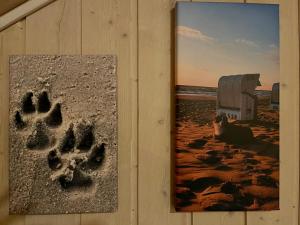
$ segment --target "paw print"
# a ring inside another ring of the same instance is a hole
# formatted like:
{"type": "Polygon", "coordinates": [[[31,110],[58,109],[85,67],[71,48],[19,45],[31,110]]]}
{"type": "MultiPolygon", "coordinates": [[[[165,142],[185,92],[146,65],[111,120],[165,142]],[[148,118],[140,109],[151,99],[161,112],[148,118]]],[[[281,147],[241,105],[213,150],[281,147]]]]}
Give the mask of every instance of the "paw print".
{"type": "Polygon", "coordinates": [[[84,121],[80,121],[77,125],[74,130],[74,125],[71,123],[68,128],[65,132],[64,136],[56,147],[53,148],[48,154],[48,162],[49,168],[53,170],[54,172],[51,177],[52,181],[58,180],[62,188],[67,189],[71,187],[77,186],[90,186],[92,183],[92,178],[89,174],[94,170],[98,169],[102,163],[104,158],[105,148],[105,143],[97,144],[94,145],[94,136],[93,131],[94,127],[91,123],[84,121]]]}
{"type": "Polygon", "coordinates": [[[20,105],[20,110],[15,112],[14,119],[15,126],[19,132],[23,132],[27,135],[25,143],[27,150],[48,150],[47,163],[52,172],[51,180],[55,182],[58,181],[60,185],[64,190],[72,187],[89,186],[93,183],[92,172],[98,169],[102,164],[105,154],[106,143],[95,143],[94,128],[94,124],[88,121],[82,120],[75,123],[70,123],[65,131],[59,132],[54,131],[61,129],[63,122],[63,118],[61,110],[61,103],[59,102],[52,104],[46,91],[43,91],[36,96],[36,101],[34,101],[35,96],[31,91],[24,95],[20,105]],[[56,139],[57,133],[61,133],[61,138],[56,139]]]}

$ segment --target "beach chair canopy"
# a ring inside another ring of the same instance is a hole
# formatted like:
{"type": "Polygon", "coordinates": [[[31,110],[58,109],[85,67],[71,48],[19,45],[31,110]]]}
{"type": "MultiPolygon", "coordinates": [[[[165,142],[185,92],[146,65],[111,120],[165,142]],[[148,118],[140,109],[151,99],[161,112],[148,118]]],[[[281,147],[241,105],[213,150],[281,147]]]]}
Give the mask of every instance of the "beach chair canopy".
{"type": "Polygon", "coordinates": [[[279,104],[279,83],[274,83],[272,87],[271,103],[279,104]]]}
{"type": "Polygon", "coordinates": [[[221,108],[226,108],[235,110],[239,110],[241,106],[242,96],[243,93],[246,93],[254,95],[254,92],[257,86],[261,86],[259,79],[260,75],[261,74],[245,74],[241,75],[233,75],[223,76],[219,79],[218,86],[218,91],[217,95],[218,99],[218,107],[221,108]]]}

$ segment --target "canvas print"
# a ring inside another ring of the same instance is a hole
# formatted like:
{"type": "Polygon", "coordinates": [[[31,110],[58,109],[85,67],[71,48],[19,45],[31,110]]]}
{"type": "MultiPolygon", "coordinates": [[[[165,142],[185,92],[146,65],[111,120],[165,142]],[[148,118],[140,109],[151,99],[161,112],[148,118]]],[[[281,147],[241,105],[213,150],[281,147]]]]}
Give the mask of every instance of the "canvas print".
{"type": "Polygon", "coordinates": [[[175,207],[177,211],[234,211],[257,210],[279,210],[279,86],[279,6],[275,4],[204,3],[197,3],[179,2],[176,7],[175,46],[176,121],[174,125],[176,129],[175,153],[175,207]]]}
{"type": "Polygon", "coordinates": [[[114,212],[117,208],[117,103],[116,98],[117,92],[116,57],[109,55],[98,56],[58,55],[53,56],[47,55],[28,55],[26,56],[11,56],[9,61],[10,69],[10,121],[9,182],[9,213],[14,214],[50,214],[100,212],[114,212]]]}

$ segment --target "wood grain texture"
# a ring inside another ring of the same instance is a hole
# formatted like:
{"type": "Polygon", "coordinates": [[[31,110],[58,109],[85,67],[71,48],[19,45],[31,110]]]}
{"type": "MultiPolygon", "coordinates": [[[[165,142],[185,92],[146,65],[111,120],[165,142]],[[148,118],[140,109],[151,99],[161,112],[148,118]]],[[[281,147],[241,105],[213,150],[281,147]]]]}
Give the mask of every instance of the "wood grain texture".
{"type": "Polygon", "coordinates": [[[21,5],[23,3],[27,1],[27,0],[0,0],[0,16],[5,13],[13,9],[19,5],[21,5]]]}
{"type": "Polygon", "coordinates": [[[24,4],[20,5],[12,10],[8,12],[0,17],[0,31],[11,25],[20,20],[31,14],[54,1],[55,0],[28,0],[30,1],[26,1],[24,4]]]}
{"type": "Polygon", "coordinates": [[[70,1],[66,0],[57,0],[46,7],[27,17],[26,22],[26,54],[81,54],[81,0],[74,0],[70,1]]]}
{"type": "Polygon", "coordinates": [[[171,80],[170,76],[171,60],[170,50],[171,46],[170,36],[171,32],[171,10],[173,5],[173,1],[147,0],[139,0],[138,16],[139,56],[139,119],[139,166],[138,181],[139,187],[138,194],[139,224],[148,225],[158,224],[171,225],[187,225],[191,224],[191,213],[171,213],[173,206],[171,203],[171,171],[170,120],[171,110],[170,106],[171,80]]]}
{"type": "MultiPolygon", "coordinates": [[[[81,54],[81,0],[75,0],[69,1],[67,0],[57,0],[48,6],[31,15],[26,18],[26,54],[81,54]]],[[[40,215],[36,216],[26,216],[25,221],[25,225],[70,225],[68,224],[76,225],[80,225],[80,214],[76,215],[50,215],[44,216],[40,215]]]]}
{"type": "Polygon", "coordinates": [[[119,193],[118,200],[119,204],[118,211],[112,214],[90,214],[82,215],[82,225],[103,224],[119,225],[136,224],[137,216],[137,0],[118,0],[110,1],[86,0],[82,2],[82,54],[113,54],[117,55],[118,93],[118,165],[119,193]]]}
{"type": "Polygon", "coordinates": [[[9,108],[9,65],[9,55],[16,54],[25,54],[25,21],[21,21],[16,24],[10,27],[4,31],[0,34],[0,74],[0,107],[1,111],[0,126],[0,189],[0,224],[6,224],[23,225],[25,216],[16,216],[8,215],[8,188],[9,182],[8,177],[8,158],[8,130],[9,122],[8,124],[9,108]]]}
{"type": "MultiPolygon", "coordinates": [[[[171,107],[170,102],[171,66],[171,10],[174,6],[175,1],[169,0],[107,0],[103,1],[93,0],[59,0],[27,17],[25,21],[14,24],[0,33],[0,172],[0,224],[17,225],[57,225],[61,224],[88,225],[121,225],[125,224],[142,225],[275,225],[296,225],[298,221],[299,177],[299,54],[298,17],[298,0],[250,0],[259,3],[281,3],[281,13],[281,127],[281,148],[280,211],[264,212],[248,212],[246,218],[244,213],[215,212],[187,213],[174,213],[171,201],[171,150],[170,135],[171,125],[170,121],[171,107]],[[95,214],[44,216],[8,216],[8,141],[8,54],[116,54],[118,58],[118,67],[119,141],[119,209],[117,213],[109,214],[95,214]]],[[[243,2],[243,0],[233,0],[229,2],[243,2]]]]}
{"type": "Polygon", "coordinates": [[[265,4],[280,4],[281,0],[246,0],[246,3],[250,3],[265,4]]]}

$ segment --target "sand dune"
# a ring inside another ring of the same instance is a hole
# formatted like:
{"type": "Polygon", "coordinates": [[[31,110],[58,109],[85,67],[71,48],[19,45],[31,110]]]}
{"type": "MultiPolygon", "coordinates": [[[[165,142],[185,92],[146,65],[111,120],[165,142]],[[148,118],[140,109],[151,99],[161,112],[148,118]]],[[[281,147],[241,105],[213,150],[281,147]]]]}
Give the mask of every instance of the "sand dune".
{"type": "Polygon", "coordinates": [[[175,180],[176,184],[175,190],[176,198],[176,210],[181,211],[202,211],[207,210],[211,211],[232,210],[236,211],[243,210],[273,210],[279,208],[279,115],[278,111],[269,110],[268,105],[269,99],[266,97],[260,99],[259,104],[258,118],[257,121],[244,122],[233,122],[238,125],[243,126],[247,126],[251,128],[255,138],[252,143],[245,145],[240,145],[232,143],[228,143],[218,140],[213,137],[213,128],[211,122],[215,115],[215,98],[211,97],[180,96],[177,100],[176,141],[176,176],[175,180]]]}

